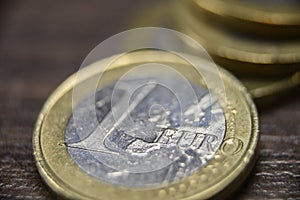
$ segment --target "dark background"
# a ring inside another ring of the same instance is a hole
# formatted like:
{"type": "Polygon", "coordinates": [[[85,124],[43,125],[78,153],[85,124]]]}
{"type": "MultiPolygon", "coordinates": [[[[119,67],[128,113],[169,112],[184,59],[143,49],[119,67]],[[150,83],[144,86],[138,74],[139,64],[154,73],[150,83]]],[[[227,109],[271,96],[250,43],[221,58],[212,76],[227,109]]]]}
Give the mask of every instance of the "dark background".
{"type": "MultiPolygon", "coordinates": [[[[0,199],[49,199],[53,198],[44,184],[37,171],[34,160],[31,140],[34,123],[43,104],[49,95],[63,80],[76,71],[87,54],[98,44],[105,39],[126,29],[125,25],[132,21],[135,11],[155,1],[143,0],[67,0],[63,1],[53,0],[42,1],[38,0],[1,0],[0,5],[0,199]]],[[[272,108],[260,111],[261,136],[260,147],[260,157],[253,171],[245,182],[234,195],[238,199],[285,198],[300,199],[300,95],[296,94],[286,98],[288,99],[272,108]]]]}

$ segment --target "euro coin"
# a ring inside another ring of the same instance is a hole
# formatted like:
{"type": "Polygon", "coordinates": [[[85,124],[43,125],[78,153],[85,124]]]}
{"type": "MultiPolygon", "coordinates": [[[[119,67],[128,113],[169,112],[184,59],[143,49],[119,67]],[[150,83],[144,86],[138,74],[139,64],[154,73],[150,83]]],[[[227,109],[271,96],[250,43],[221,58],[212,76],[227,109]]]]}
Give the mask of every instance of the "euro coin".
{"type": "Polygon", "coordinates": [[[296,72],[296,73],[290,76],[283,78],[263,79],[247,77],[241,77],[240,79],[242,83],[246,86],[251,94],[251,96],[255,98],[255,102],[258,107],[261,108],[271,106],[287,97],[291,95],[296,91],[299,90],[300,82],[300,72],[296,72]]]}
{"type": "Polygon", "coordinates": [[[233,30],[226,30],[216,25],[211,24],[209,20],[198,19],[188,10],[178,6],[177,13],[177,18],[178,24],[177,29],[185,33],[193,38],[201,44],[210,54],[214,58],[215,62],[237,74],[242,74],[246,76],[277,77],[293,74],[300,69],[300,40],[283,40],[277,41],[260,39],[243,35],[233,30]]]}
{"type": "Polygon", "coordinates": [[[272,1],[268,0],[254,1],[246,0],[242,1],[232,0],[228,1],[216,0],[209,1],[201,0],[191,0],[187,1],[182,1],[184,7],[188,7],[189,11],[199,18],[207,18],[209,21],[218,23],[219,26],[245,33],[267,38],[281,39],[287,37],[289,40],[292,37],[299,38],[300,28],[300,5],[299,1],[291,0],[281,1],[272,1]]]}
{"type": "Polygon", "coordinates": [[[79,71],[80,75],[73,75],[58,87],[46,102],[38,118],[33,137],[34,153],[38,170],[47,185],[61,197],[73,199],[201,199],[227,196],[243,181],[254,165],[257,155],[259,137],[257,112],[250,96],[240,82],[220,67],[216,72],[205,66],[210,64],[205,60],[187,54],[188,60],[199,63],[201,74],[186,60],[176,53],[156,50],[140,50],[115,56],[112,62],[106,70],[100,67],[103,63],[103,59],[79,71]],[[219,77],[222,82],[222,88],[208,86],[207,81],[215,82],[219,77]],[[97,88],[84,87],[96,81],[97,88]],[[74,95],[76,90],[78,95],[74,95]]]}
{"type": "MultiPolygon", "coordinates": [[[[249,59],[249,65],[247,62],[233,61],[229,59],[211,54],[215,62],[235,73],[237,77],[246,87],[257,105],[261,108],[272,105],[293,92],[300,86],[300,79],[297,72],[298,68],[292,64],[290,70],[289,66],[262,64],[256,64],[258,63],[251,64],[249,59]],[[275,70],[276,72],[275,78],[273,75],[267,75],[267,78],[263,76],[275,70]],[[258,72],[263,72],[261,76],[258,72]],[[289,74],[287,75],[282,75],[283,74],[289,74]]],[[[131,27],[160,26],[182,30],[183,24],[180,29],[176,24],[175,13],[178,13],[179,8],[172,4],[164,3],[166,4],[159,4],[145,10],[135,17],[135,20],[131,23],[131,27]]],[[[181,22],[184,22],[185,18],[183,18],[181,22]]],[[[192,53],[197,55],[197,51],[192,53]]],[[[197,39],[199,35],[194,38],[197,39]]]]}

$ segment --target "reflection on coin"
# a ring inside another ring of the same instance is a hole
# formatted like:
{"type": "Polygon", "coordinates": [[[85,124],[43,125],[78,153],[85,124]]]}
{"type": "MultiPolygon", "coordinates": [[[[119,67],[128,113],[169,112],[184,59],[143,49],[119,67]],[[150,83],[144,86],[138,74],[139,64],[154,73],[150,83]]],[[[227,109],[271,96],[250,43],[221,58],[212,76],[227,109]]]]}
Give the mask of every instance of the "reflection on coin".
{"type": "MultiPolygon", "coordinates": [[[[225,89],[223,95],[217,88],[209,94],[208,89],[203,80],[190,64],[180,57],[171,53],[155,50],[143,50],[120,55],[116,61],[103,74],[97,90],[93,95],[88,93],[82,96],[80,102],[72,110],[72,90],[76,87],[98,77],[100,61],[82,70],[83,76],[76,82],[76,75],[72,76],[61,85],[53,94],[46,103],[37,121],[33,144],[38,170],[50,188],[63,197],[78,199],[197,199],[209,198],[217,195],[226,195],[239,185],[249,172],[255,161],[258,138],[258,124],[257,115],[253,102],[243,86],[234,78],[222,69],[218,72],[210,72],[209,80],[214,80],[220,73],[225,89]],[[147,64],[149,71],[135,70],[138,64],[147,64]],[[165,64],[172,70],[168,74],[164,68],[165,64]],[[130,72],[132,76],[125,76],[130,72]],[[91,116],[94,111],[96,116],[91,116]]],[[[191,56],[189,57],[205,66],[207,61],[191,56]]],[[[202,70],[210,69],[203,66],[202,70]]]]}

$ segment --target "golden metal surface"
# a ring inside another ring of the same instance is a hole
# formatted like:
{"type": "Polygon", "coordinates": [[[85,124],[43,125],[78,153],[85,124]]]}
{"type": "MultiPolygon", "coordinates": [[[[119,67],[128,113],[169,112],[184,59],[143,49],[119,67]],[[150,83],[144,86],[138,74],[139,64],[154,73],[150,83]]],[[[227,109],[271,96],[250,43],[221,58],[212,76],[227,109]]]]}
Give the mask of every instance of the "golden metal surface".
{"type": "Polygon", "coordinates": [[[291,75],[300,69],[300,40],[282,41],[273,41],[253,39],[253,38],[240,35],[225,30],[218,26],[212,25],[209,20],[201,19],[196,18],[189,10],[185,9],[179,4],[176,13],[178,25],[177,29],[185,33],[193,38],[205,47],[217,63],[233,72],[251,76],[251,75],[268,77],[291,75]]]}
{"type": "MultiPolygon", "coordinates": [[[[74,162],[68,154],[64,138],[65,130],[67,122],[72,112],[72,91],[76,79],[76,75],[72,76],[59,86],[46,102],[39,116],[34,130],[33,141],[34,153],[38,170],[49,187],[59,195],[66,198],[75,199],[171,199],[205,199],[215,196],[220,198],[228,194],[238,186],[250,171],[256,159],[257,144],[259,139],[258,128],[258,119],[256,109],[249,95],[244,87],[232,76],[227,72],[221,69],[220,70],[221,77],[224,83],[227,103],[223,107],[226,119],[226,133],[222,144],[212,160],[204,167],[190,176],[170,184],[158,188],[132,189],[124,188],[104,183],[90,176],[82,171],[74,162]]],[[[191,81],[198,84],[202,84],[202,80],[195,80],[194,73],[191,73],[191,67],[189,63],[171,53],[152,50],[145,50],[128,53],[118,58],[105,73],[99,86],[99,88],[117,79],[125,72],[138,64],[156,62],[167,64],[184,74],[191,81]]],[[[84,76],[76,83],[80,84],[97,77],[98,68],[99,61],[82,70],[84,76]]],[[[219,94],[216,90],[217,99],[224,98],[223,94],[219,94]]]]}
{"type": "MultiPolygon", "coordinates": [[[[253,56],[253,60],[249,60],[249,64],[242,62],[236,61],[218,56],[213,56],[212,54],[214,60],[220,65],[234,72],[238,72],[242,71],[243,75],[235,74],[246,87],[254,100],[258,106],[267,106],[283,98],[286,94],[290,93],[300,85],[300,78],[298,70],[299,67],[291,66],[292,69],[289,69],[290,66],[282,65],[275,65],[251,63],[255,59],[253,56]],[[275,72],[277,76],[275,77],[270,77],[266,78],[262,76],[266,74],[269,76],[275,72]],[[282,74],[290,74],[288,75],[282,76],[282,74]],[[260,75],[261,71],[263,75],[260,75]]],[[[131,27],[160,26],[181,30],[184,23],[185,18],[181,19],[176,22],[174,15],[179,12],[178,9],[178,5],[171,4],[169,3],[159,4],[140,12],[132,23],[131,27]],[[183,25],[176,29],[176,24],[178,21],[182,21],[183,25]],[[168,19],[168,22],[164,21],[168,19]]],[[[210,42],[208,45],[212,44],[214,47],[220,43],[210,42]]],[[[257,55],[256,57],[260,56],[261,61],[264,57],[264,55],[257,55]]],[[[220,51],[226,54],[224,49],[220,51]]],[[[235,57],[239,56],[238,52],[235,57]]],[[[286,59],[288,59],[288,55],[286,59]]]]}
{"type": "Polygon", "coordinates": [[[285,78],[265,79],[244,78],[240,78],[241,82],[248,88],[252,96],[255,97],[255,102],[259,107],[272,105],[280,100],[281,100],[286,97],[294,91],[294,90],[299,89],[300,83],[300,71],[292,75],[285,78]]]}
{"type": "Polygon", "coordinates": [[[289,5],[288,2],[279,4],[275,2],[271,3],[264,3],[264,1],[258,2],[230,0],[231,1],[213,0],[209,1],[201,0],[191,0],[187,1],[182,1],[185,5],[189,7],[192,12],[199,17],[204,17],[204,15],[210,18],[211,21],[215,20],[215,21],[225,25],[225,26],[249,33],[257,34],[258,35],[276,38],[293,36],[299,37],[300,31],[300,5],[292,2],[289,5]]]}

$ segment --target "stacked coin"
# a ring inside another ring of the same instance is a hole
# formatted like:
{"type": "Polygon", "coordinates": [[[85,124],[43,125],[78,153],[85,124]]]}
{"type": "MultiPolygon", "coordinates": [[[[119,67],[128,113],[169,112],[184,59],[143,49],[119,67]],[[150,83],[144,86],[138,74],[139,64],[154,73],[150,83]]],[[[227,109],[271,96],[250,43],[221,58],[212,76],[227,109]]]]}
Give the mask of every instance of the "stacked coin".
{"type": "MultiPolygon", "coordinates": [[[[134,19],[133,27],[152,26],[162,26],[168,28],[175,29],[189,35],[202,45],[209,53],[217,64],[228,69],[236,75],[244,84],[249,90],[251,94],[258,106],[264,106],[273,104],[274,102],[295,90],[300,84],[300,41],[300,5],[299,1],[293,0],[285,1],[281,0],[273,1],[266,0],[262,1],[237,1],[233,0],[229,1],[214,0],[210,1],[200,0],[186,0],[177,2],[165,2],[143,12],[134,19]]],[[[183,41],[185,46],[190,44],[183,41]]],[[[197,51],[190,52],[197,55],[197,51]]]]}
{"type": "Polygon", "coordinates": [[[229,1],[215,0],[208,1],[202,0],[187,0],[185,1],[180,1],[174,10],[174,16],[176,19],[176,28],[181,31],[189,35],[203,45],[213,58],[216,63],[228,69],[236,75],[250,90],[252,95],[259,104],[269,104],[273,102],[275,96],[283,96],[282,94],[298,86],[300,82],[300,43],[300,2],[291,0],[289,1],[239,1],[233,0],[229,1]]]}

